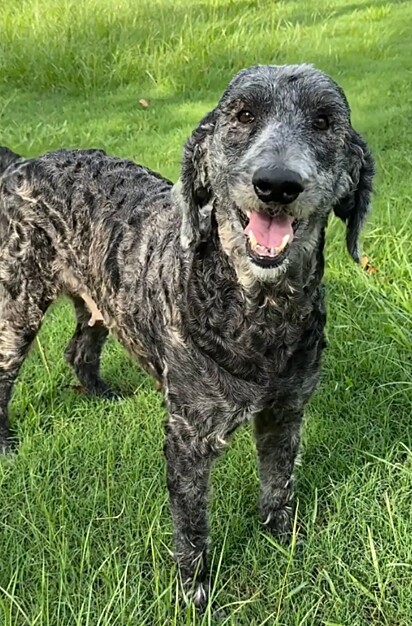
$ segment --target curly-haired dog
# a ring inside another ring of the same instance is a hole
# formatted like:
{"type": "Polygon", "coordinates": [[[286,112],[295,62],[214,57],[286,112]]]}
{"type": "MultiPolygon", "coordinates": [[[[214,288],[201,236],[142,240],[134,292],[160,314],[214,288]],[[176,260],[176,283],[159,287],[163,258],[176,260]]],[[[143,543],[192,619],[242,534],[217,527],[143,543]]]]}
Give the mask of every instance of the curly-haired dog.
{"type": "Polygon", "coordinates": [[[253,419],[260,467],[262,520],[268,529],[282,535],[291,532],[293,468],[298,449],[304,406],[315,389],[319,374],[325,316],[322,286],[324,234],[331,209],[347,223],[347,249],[357,261],[359,231],[369,207],[374,164],[365,142],[351,127],[349,106],[341,89],[329,77],[309,66],[254,66],[235,75],[217,106],[200,123],[185,146],[180,179],[175,185],[133,162],[108,157],[102,151],[60,151],[25,161],[4,148],[0,196],[0,440],[4,450],[10,442],[7,408],[13,383],[49,305],[63,292],[73,297],[78,323],[65,355],[83,385],[92,393],[109,393],[99,374],[100,354],[109,329],[163,386],[168,409],[165,450],[176,553],[185,590],[200,607],[207,601],[207,488],[212,461],[227,447],[229,437],[238,426],[253,419]],[[94,315],[90,326],[90,306],[94,315]]]}

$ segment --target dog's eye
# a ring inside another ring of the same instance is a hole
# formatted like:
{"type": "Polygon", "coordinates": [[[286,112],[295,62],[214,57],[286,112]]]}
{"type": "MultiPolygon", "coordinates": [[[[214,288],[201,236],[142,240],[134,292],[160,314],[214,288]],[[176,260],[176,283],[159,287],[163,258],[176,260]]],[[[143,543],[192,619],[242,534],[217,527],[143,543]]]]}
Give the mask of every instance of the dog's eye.
{"type": "Polygon", "coordinates": [[[245,110],[243,110],[238,113],[237,117],[239,121],[243,124],[249,124],[253,122],[255,118],[253,114],[249,111],[245,110]]]}
{"type": "Polygon", "coordinates": [[[320,115],[315,118],[315,119],[313,124],[315,129],[320,131],[324,131],[328,130],[330,126],[330,122],[328,117],[324,115],[320,115]]]}

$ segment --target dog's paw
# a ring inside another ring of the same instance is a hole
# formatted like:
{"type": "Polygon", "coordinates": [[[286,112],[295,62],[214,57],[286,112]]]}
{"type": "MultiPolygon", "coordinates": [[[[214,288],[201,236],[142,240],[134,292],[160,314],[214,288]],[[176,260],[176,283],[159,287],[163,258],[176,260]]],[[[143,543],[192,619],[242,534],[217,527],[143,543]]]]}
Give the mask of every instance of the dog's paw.
{"type": "Polygon", "coordinates": [[[112,401],[122,400],[123,396],[121,393],[113,389],[108,385],[101,379],[98,381],[92,384],[85,385],[80,383],[72,386],[72,390],[83,396],[100,398],[112,401]]]}
{"type": "Polygon", "coordinates": [[[8,456],[12,455],[16,448],[16,442],[9,433],[6,433],[0,430],[0,456],[8,456]]]}
{"type": "Polygon", "coordinates": [[[4,456],[10,452],[11,450],[10,445],[8,441],[3,439],[0,439],[0,456],[4,456]]]}
{"type": "Polygon", "coordinates": [[[110,401],[120,401],[123,397],[122,393],[112,388],[102,381],[100,385],[93,389],[90,394],[110,401]]]}
{"type": "Polygon", "coordinates": [[[270,509],[266,507],[261,511],[262,521],[263,525],[267,531],[279,540],[285,543],[289,543],[293,532],[293,511],[291,505],[284,505],[283,507],[271,508],[270,509]]]}
{"type": "Polygon", "coordinates": [[[185,605],[193,604],[199,612],[204,612],[208,604],[209,598],[209,585],[203,582],[198,582],[190,583],[188,582],[183,585],[183,600],[185,605]]]}

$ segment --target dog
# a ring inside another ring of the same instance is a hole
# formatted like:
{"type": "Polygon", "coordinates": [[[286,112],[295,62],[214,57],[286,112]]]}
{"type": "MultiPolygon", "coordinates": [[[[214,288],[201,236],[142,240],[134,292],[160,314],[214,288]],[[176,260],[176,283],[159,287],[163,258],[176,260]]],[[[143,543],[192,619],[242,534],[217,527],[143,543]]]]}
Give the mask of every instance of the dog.
{"type": "Polygon", "coordinates": [[[364,140],[351,126],[350,111],[344,92],[333,80],[310,65],[280,66],[256,66],[240,71],[231,81],[214,110],[206,115],[185,144],[179,181],[174,184],[146,168],[126,160],[109,157],[101,150],[63,150],[26,160],[3,147],[0,156],[0,444],[5,452],[12,443],[7,412],[12,386],[49,305],[62,293],[73,299],[78,326],[65,353],[82,385],[92,394],[111,395],[111,390],[99,375],[100,355],[109,330],[163,388],[168,415],[165,427],[165,453],[176,557],[185,595],[202,609],[208,601],[207,525],[207,495],[210,470],[214,459],[227,448],[231,435],[240,425],[253,421],[260,472],[260,509],[265,529],[287,539],[292,530],[293,469],[298,451],[304,407],[315,389],[319,377],[326,311],[322,286],[325,231],[331,210],[346,223],[346,245],[354,261],[359,261],[358,236],[369,209],[375,163],[364,140]]]}

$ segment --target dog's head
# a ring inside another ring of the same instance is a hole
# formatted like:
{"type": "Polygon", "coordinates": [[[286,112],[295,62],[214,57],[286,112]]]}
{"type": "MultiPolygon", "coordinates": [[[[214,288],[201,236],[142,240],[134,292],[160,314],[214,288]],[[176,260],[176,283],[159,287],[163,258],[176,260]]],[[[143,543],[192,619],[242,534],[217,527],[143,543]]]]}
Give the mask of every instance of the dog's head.
{"type": "Polygon", "coordinates": [[[347,248],[354,259],[359,260],[358,243],[361,226],[368,211],[375,165],[365,142],[352,128],[348,103],[341,88],[324,74],[308,65],[294,66],[257,66],[239,72],[228,86],[216,108],[201,121],[185,146],[181,176],[174,189],[175,200],[180,202],[182,213],[181,245],[186,248],[209,236],[212,210],[216,215],[219,237],[224,250],[234,262],[260,281],[274,280],[305,253],[310,253],[316,246],[331,209],[347,223],[347,248]]]}

